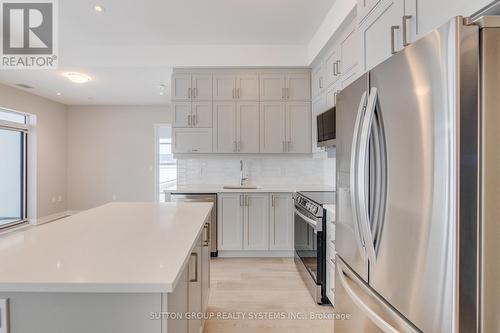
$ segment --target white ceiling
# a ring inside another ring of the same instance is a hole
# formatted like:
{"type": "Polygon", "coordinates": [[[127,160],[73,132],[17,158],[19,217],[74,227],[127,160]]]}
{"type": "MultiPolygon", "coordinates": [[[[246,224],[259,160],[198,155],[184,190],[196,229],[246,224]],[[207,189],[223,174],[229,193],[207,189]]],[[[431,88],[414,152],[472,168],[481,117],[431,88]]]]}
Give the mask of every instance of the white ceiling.
{"type": "Polygon", "coordinates": [[[170,101],[170,74],[173,66],[308,66],[307,46],[336,0],[95,0],[59,1],[59,68],[55,70],[1,70],[0,82],[10,85],[22,83],[35,87],[30,92],[71,105],[102,104],[164,104],[170,101]],[[83,85],[74,84],[61,75],[67,71],[80,71],[91,76],[93,81],[83,85]],[[106,8],[105,13],[96,13],[93,8],[96,3],[106,8]],[[165,95],[159,96],[158,84],[166,84],[165,95]]]}

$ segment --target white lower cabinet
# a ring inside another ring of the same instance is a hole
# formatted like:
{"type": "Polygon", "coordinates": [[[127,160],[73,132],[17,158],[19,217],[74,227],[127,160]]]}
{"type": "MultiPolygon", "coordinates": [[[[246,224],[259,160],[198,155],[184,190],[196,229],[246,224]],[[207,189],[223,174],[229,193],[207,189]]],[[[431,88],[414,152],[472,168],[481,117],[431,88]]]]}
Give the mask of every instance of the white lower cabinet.
{"type": "Polygon", "coordinates": [[[272,250],[285,250],[283,251],[293,250],[293,202],[291,193],[270,193],[269,236],[269,249],[272,250]]]}
{"type": "MultiPolygon", "coordinates": [[[[201,313],[203,305],[202,284],[202,241],[201,236],[196,242],[195,246],[192,251],[189,262],[188,271],[188,311],[190,313],[201,313]]],[[[202,326],[202,319],[192,318],[188,320],[188,333],[199,333],[202,326]]]]}
{"type": "Polygon", "coordinates": [[[208,153],[212,152],[212,128],[172,128],[172,153],[208,153]]]}
{"type": "Polygon", "coordinates": [[[275,251],[286,251],[291,253],[293,249],[293,206],[291,193],[223,193],[218,195],[218,246],[221,253],[238,251],[242,254],[257,251],[264,256],[275,251]]]}
{"type": "Polygon", "coordinates": [[[244,195],[244,204],[243,208],[244,212],[243,217],[244,218],[243,225],[244,228],[243,233],[244,238],[243,247],[244,250],[256,250],[260,251],[269,249],[269,214],[268,201],[269,195],[266,193],[253,193],[244,195]]]}

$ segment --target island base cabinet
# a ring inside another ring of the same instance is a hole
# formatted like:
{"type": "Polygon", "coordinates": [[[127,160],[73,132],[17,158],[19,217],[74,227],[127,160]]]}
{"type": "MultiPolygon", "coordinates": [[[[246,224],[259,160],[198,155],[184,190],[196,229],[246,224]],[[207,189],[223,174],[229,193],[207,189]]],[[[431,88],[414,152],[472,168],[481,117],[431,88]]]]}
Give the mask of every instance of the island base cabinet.
{"type": "Polygon", "coordinates": [[[148,293],[96,293],[88,292],[70,293],[60,292],[56,293],[48,292],[0,292],[0,300],[8,299],[8,309],[1,308],[2,313],[7,313],[7,321],[0,324],[9,326],[8,333],[136,333],[198,333],[202,332],[203,323],[201,319],[191,319],[185,314],[200,313],[205,312],[209,289],[210,255],[208,245],[208,233],[202,231],[197,239],[193,249],[173,291],[169,293],[154,292],[148,293]],[[168,314],[175,314],[179,317],[165,316],[168,314]]]}
{"type": "Polygon", "coordinates": [[[9,309],[8,308],[9,333],[64,333],[68,332],[75,333],[108,333],[112,332],[129,333],[162,333],[162,320],[153,316],[162,312],[162,297],[160,293],[123,294],[101,293],[0,293],[0,299],[8,299],[9,309]]]}

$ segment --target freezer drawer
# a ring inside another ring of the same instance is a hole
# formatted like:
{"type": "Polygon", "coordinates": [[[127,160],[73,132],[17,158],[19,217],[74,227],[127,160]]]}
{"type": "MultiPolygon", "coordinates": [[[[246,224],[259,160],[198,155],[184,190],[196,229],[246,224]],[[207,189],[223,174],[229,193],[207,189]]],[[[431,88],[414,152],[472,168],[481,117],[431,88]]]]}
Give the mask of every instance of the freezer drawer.
{"type": "Polygon", "coordinates": [[[335,305],[337,317],[335,324],[335,333],[351,333],[355,332],[374,333],[392,332],[413,333],[421,332],[412,326],[406,319],[401,316],[369,288],[344,262],[338,255],[336,259],[335,280],[335,305]],[[338,319],[344,315],[346,319],[338,319]]]}

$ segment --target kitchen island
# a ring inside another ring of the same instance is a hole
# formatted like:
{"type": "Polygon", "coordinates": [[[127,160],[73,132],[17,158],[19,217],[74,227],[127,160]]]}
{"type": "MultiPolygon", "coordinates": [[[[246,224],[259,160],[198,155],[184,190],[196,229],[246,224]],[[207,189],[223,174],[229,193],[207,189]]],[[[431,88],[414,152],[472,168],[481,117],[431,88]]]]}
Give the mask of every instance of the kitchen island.
{"type": "Polygon", "coordinates": [[[174,320],[167,319],[166,312],[175,312],[182,315],[189,312],[203,313],[206,307],[209,289],[209,256],[207,227],[212,203],[110,203],[48,224],[9,234],[0,237],[0,333],[53,333],[60,332],[83,333],[138,333],[177,333],[198,332],[202,324],[202,319],[188,320],[184,315],[174,320]],[[8,324],[9,330],[3,330],[8,324]]]}

